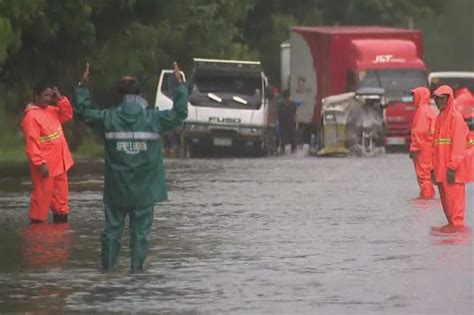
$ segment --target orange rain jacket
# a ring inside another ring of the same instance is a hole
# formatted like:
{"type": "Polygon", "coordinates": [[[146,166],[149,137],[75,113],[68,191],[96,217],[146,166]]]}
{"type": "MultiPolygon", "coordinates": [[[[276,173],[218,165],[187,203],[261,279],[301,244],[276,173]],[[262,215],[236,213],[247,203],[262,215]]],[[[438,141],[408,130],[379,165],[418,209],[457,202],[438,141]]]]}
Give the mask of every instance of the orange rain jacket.
{"type": "Polygon", "coordinates": [[[416,153],[422,150],[429,150],[426,162],[431,165],[431,153],[433,141],[433,137],[436,118],[439,112],[430,106],[430,91],[424,87],[420,87],[412,90],[414,99],[413,102],[416,108],[416,112],[413,120],[412,127],[410,150],[411,151],[416,153]]]}
{"type": "Polygon", "coordinates": [[[73,164],[72,158],[61,124],[71,120],[73,116],[72,106],[67,97],[63,97],[58,101],[57,106],[48,105],[45,109],[33,104],[29,104],[26,108],[21,124],[25,139],[25,149],[31,166],[37,167],[44,163],[47,165],[50,177],[54,177],[66,172],[73,164]]]}
{"type": "Polygon", "coordinates": [[[464,119],[471,118],[474,116],[474,97],[470,91],[466,88],[462,88],[458,90],[457,90],[455,94],[456,109],[460,112],[464,119]]]}
{"type": "Polygon", "coordinates": [[[447,172],[448,168],[454,170],[456,175],[455,180],[456,183],[466,183],[471,177],[467,168],[467,148],[469,140],[469,130],[461,114],[456,110],[453,91],[449,86],[444,85],[435,90],[434,95],[448,95],[446,107],[439,115],[436,120],[435,126],[433,152],[433,169],[435,173],[435,178],[437,182],[447,182],[447,172]]]}

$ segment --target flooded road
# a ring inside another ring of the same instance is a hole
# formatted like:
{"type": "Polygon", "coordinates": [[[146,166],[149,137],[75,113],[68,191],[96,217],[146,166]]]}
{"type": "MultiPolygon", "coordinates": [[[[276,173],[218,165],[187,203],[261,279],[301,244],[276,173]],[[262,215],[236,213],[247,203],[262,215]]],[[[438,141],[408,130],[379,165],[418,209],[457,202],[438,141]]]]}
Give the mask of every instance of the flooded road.
{"type": "MultiPolygon", "coordinates": [[[[129,274],[128,229],[125,233],[117,272],[101,273],[99,235],[103,226],[101,164],[78,165],[71,175],[70,225],[53,225],[31,226],[27,224],[30,180],[24,170],[11,171],[9,176],[1,176],[0,199],[0,312],[80,312],[84,313],[131,312],[177,314],[471,314],[474,310],[473,238],[471,232],[435,233],[430,227],[446,224],[439,200],[424,202],[414,200],[418,192],[411,162],[405,154],[392,154],[379,158],[357,159],[303,157],[301,152],[294,156],[256,159],[167,160],[170,201],[155,207],[155,219],[151,236],[152,245],[145,274],[129,274]]],[[[467,187],[467,225],[473,227],[474,187],[467,187]]]]}

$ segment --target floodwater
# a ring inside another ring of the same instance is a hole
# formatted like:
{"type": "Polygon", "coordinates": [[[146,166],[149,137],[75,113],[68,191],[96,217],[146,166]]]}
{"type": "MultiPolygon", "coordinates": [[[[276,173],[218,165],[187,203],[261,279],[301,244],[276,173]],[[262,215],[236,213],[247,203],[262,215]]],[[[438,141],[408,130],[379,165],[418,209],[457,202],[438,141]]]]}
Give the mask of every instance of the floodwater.
{"type": "MultiPolygon", "coordinates": [[[[439,201],[415,201],[418,191],[411,163],[406,154],[391,154],[377,158],[313,158],[299,152],[294,155],[256,159],[167,160],[167,175],[170,188],[170,201],[156,206],[147,271],[142,274],[130,274],[129,269],[128,230],[125,231],[117,272],[101,273],[99,235],[103,226],[101,193],[102,181],[100,162],[79,163],[70,175],[70,221],[68,225],[27,225],[30,181],[27,169],[15,166],[1,169],[0,184],[0,312],[83,313],[248,314],[474,314],[473,236],[470,231],[443,233],[432,230],[432,226],[443,226],[446,222],[439,201]]],[[[474,187],[467,187],[467,225],[473,227],[474,187]]]]}

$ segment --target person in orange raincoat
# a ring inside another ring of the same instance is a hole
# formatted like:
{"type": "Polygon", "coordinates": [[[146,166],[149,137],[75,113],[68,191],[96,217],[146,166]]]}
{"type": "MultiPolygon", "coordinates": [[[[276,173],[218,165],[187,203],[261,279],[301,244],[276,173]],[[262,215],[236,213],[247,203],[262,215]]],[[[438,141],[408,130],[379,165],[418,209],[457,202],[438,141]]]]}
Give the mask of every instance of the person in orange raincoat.
{"type": "Polygon", "coordinates": [[[430,174],[432,167],[432,151],[434,127],[437,115],[438,115],[437,111],[430,106],[430,91],[425,87],[420,87],[412,90],[413,98],[413,103],[416,108],[416,112],[414,118],[412,126],[410,150],[410,157],[413,160],[417,177],[418,183],[420,187],[420,198],[425,199],[431,199],[436,195],[430,174]]]}
{"type": "Polygon", "coordinates": [[[61,96],[58,88],[47,85],[40,85],[34,89],[34,102],[27,105],[21,125],[25,141],[25,150],[28,158],[33,187],[32,191],[29,217],[31,223],[41,223],[47,221],[49,211],[51,208],[54,223],[66,223],[69,211],[68,200],[68,181],[67,172],[73,164],[72,157],[62,129],[62,124],[72,119],[73,115],[73,109],[67,97],[61,96]],[[58,106],[50,105],[54,103],[58,106]]]}
{"type": "Polygon", "coordinates": [[[464,119],[472,118],[474,113],[474,97],[468,88],[463,87],[456,90],[455,94],[456,108],[462,115],[464,119]]]}
{"type": "Polygon", "coordinates": [[[467,181],[471,182],[474,181],[474,96],[467,87],[463,87],[456,90],[455,95],[456,109],[460,112],[464,119],[470,131],[469,135],[468,146],[468,150],[466,158],[466,168],[468,176],[467,181]]]}
{"type": "Polygon", "coordinates": [[[469,175],[466,166],[467,146],[469,130],[460,113],[456,110],[453,91],[448,85],[442,85],[433,93],[434,99],[440,111],[440,113],[436,120],[435,126],[433,152],[433,162],[432,179],[438,186],[444,212],[450,226],[464,226],[465,202],[465,184],[469,179],[469,175]]]}

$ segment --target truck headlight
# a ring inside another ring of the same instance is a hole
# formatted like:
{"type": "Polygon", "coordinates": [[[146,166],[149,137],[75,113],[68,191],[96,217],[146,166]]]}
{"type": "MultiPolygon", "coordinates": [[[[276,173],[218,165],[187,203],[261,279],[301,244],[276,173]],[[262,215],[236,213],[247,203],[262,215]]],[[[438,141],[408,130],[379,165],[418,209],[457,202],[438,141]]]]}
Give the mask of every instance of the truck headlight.
{"type": "Polygon", "coordinates": [[[250,128],[246,127],[244,128],[240,128],[240,130],[241,134],[246,135],[261,135],[262,133],[262,129],[260,128],[250,128]]]}
{"type": "Polygon", "coordinates": [[[333,113],[329,113],[324,116],[326,117],[324,117],[326,122],[335,122],[335,115],[333,113]]]}

